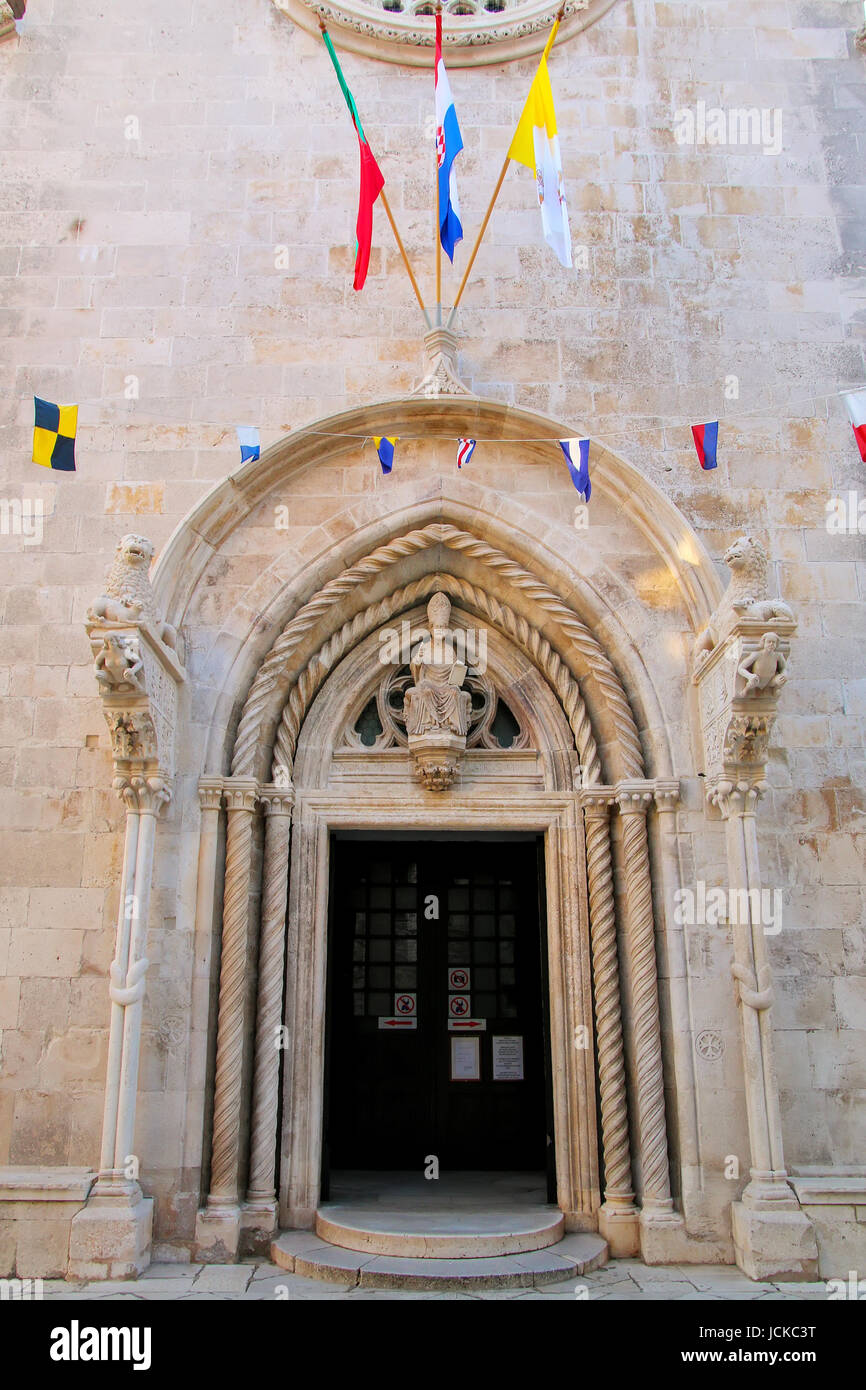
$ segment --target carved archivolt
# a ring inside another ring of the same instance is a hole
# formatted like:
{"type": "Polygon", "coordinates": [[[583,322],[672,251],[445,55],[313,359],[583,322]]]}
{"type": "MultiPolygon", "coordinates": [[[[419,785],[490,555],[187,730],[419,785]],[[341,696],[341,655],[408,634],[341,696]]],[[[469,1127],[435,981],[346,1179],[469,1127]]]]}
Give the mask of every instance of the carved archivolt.
{"type": "MultiPolygon", "coordinates": [[[[576,652],[596,683],[616,730],[619,776],[643,777],[643,757],[633,715],[616,672],[594,635],[544,583],[500,551],[471,534],[447,524],[436,523],[394,539],[328,582],[289,622],[275,642],[253,682],[240,721],[232,763],[232,776],[254,775],[267,725],[276,718],[280,694],[297,678],[278,736],[273,764],[290,765],[302,716],[318,684],[316,662],[322,662],[322,675],[342,653],[397,610],[388,599],[351,619],[327,642],[301,675],[297,675],[291,659],[311,633],[322,625],[335,605],[364,582],[406,557],[440,544],[482,563],[500,579],[527,594],[545,617],[555,621],[567,640],[563,647],[576,652]],[[367,627],[366,615],[374,615],[367,627]]],[[[411,597],[412,584],[402,591],[404,606],[439,585],[508,633],[545,673],[561,700],[572,727],[587,781],[601,780],[600,761],[577,683],[565,663],[537,629],[498,600],[460,579],[429,575],[411,597]]]]}
{"type": "Polygon", "coordinates": [[[437,588],[446,590],[468,607],[473,608],[511,637],[533,661],[557,694],[573,732],[585,783],[601,781],[601,765],[590,721],[576,680],[547,641],[511,609],[469,582],[450,575],[429,575],[397,591],[386,599],[357,615],[327,642],[302,672],[288,696],[275,742],[272,777],[277,780],[277,769],[291,769],[300,729],[311,701],[333,666],[364,637],[398,612],[404,610],[437,588]]]}

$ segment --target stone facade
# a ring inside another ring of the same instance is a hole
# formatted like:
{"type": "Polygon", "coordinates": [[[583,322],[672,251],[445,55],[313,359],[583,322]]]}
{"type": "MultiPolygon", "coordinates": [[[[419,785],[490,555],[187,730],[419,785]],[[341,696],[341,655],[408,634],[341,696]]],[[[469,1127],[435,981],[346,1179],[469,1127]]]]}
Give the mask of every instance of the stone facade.
{"type": "MultiPolygon", "coordinates": [[[[320,832],[378,788],[373,824],[541,825],[554,847],[561,949],[558,1161],[561,1201],[573,1228],[600,1227],[614,1250],[653,1262],[738,1262],[753,1276],[832,1276],[866,1265],[866,1077],[864,549],[855,514],[866,484],[837,392],[866,384],[862,331],[866,60],[856,41],[859,4],[725,1],[713,7],[621,0],[550,58],[577,267],[565,272],[544,245],[529,172],[511,168],[456,320],[456,378],[441,351],[425,392],[424,324],[379,207],[366,289],[350,288],[358,171],[354,138],[323,46],[269,1],[178,0],[168,16],[119,0],[105,14],[34,0],[0,55],[3,399],[3,659],[0,714],[0,1274],[134,1274],[150,1256],[231,1258],[315,1205],[316,1079],[300,1052],[274,1071],[255,1037],[272,1026],[285,972],[289,1014],[309,1023],[327,904],[303,895],[322,866],[320,832]],[[357,700],[374,690],[376,634],[390,620],[420,614],[436,588],[490,637],[495,679],[523,711],[533,739],[509,758],[467,747],[453,788],[426,790],[400,746],[370,761],[340,745],[357,700]],[[52,474],[29,464],[33,395],[80,404],[77,474],[52,474]],[[156,549],[151,615],[98,610],[118,540],[143,535],[156,549]],[[757,143],[677,143],[684,115],[748,108],[768,114],[757,143]],[[724,552],[750,535],[767,556],[758,611],[726,608],[724,552]],[[554,440],[590,435],[593,496],[584,518],[554,440]],[[768,920],[726,924],[705,910],[713,889],[767,894],[768,920]],[[720,417],[719,469],[700,472],[688,425],[720,417]],[[260,424],[263,459],[238,469],[234,425],[260,424]],[[400,435],[393,474],[383,478],[369,436],[400,435]],[[564,1031],[586,1020],[596,1043],[576,1065],[564,1031]],[[845,498],[854,523],[842,534],[825,525],[831,498],[845,498]],[[479,438],[471,464],[456,472],[456,437],[479,438]],[[130,882],[130,835],[151,848],[130,882]],[[282,1087],[284,1133],[267,1125],[282,1087]]],[[[432,74],[353,53],[344,65],[425,298],[432,296],[432,74]]],[[[444,281],[451,300],[534,71],[530,58],[459,70],[451,79],[466,148],[458,165],[466,239],[444,281]]]]}

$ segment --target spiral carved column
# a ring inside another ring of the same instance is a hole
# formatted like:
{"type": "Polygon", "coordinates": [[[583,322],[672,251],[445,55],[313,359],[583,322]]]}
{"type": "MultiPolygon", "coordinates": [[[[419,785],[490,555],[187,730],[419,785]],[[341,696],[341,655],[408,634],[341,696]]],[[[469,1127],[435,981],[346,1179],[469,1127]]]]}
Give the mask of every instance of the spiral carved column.
{"type": "Polygon", "coordinates": [[[258,992],[251,1130],[251,1146],[247,1212],[253,1209],[265,1218],[264,1225],[271,1231],[276,1221],[275,1180],[280,1051],[290,834],[294,793],[292,788],[265,787],[261,793],[266,814],[262,901],[262,917],[258,973],[258,992]]]}
{"type": "Polygon", "coordinates": [[[621,815],[626,897],[626,925],[625,936],[637,1074],[636,1094],[642,1188],[643,1215],[663,1216],[672,1212],[665,1115],[665,1106],[654,926],[646,817],[653,791],[624,784],[618,787],[616,797],[621,815]]]}
{"type": "Polygon", "coordinates": [[[599,1214],[599,1228],[609,1243],[613,1256],[624,1257],[638,1253],[638,1218],[632,1184],[613,885],[610,842],[609,811],[615,800],[610,789],[586,789],[582,796],[586,831],[586,844],[602,1134],[605,1177],[605,1200],[599,1214]]]}
{"type": "Polygon", "coordinates": [[[224,797],[228,816],[217,1035],[210,1189],[205,1212],[200,1212],[197,1224],[197,1259],[221,1261],[236,1259],[240,1228],[239,1195],[240,1127],[243,1073],[245,1008],[253,825],[258,786],[254,778],[229,778],[224,781],[224,797]]]}

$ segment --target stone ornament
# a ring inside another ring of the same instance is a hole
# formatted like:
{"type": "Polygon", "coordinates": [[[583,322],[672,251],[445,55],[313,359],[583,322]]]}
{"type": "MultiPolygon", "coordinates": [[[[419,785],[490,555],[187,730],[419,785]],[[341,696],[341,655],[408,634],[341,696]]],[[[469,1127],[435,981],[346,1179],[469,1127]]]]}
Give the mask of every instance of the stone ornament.
{"type": "Polygon", "coordinates": [[[106,590],[88,610],[87,619],[93,625],[136,623],[153,625],[158,641],[173,649],[177,647],[177,635],[174,628],[163,621],[157,612],[155,596],[149,578],[149,569],[154,556],[154,547],[146,537],[128,533],[118,542],[114,559],[107,578],[106,590]]]}
{"type": "Polygon", "coordinates": [[[471,713],[471,695],[462,688],[468,672],[465,664],[456,660],[454,654],[455,633],[450,627],[451,604],[446,594],[437,590],[426,607],[431,631],[426,633],[413,652],[410,666],[413,682],[405,691],[403,707],[409,748],[417,775],[428,790],[440,791],[452,786],[460,760],[465,752],[471,713]]]}
{"type": "Polygon", "coordinates": [[[443,395],[473,397],[474,393],[460,380],[457,367],[457,334],[444,327],[437,327],[428,331],[423,337],[429,365],[427,373],[412,395],[433,398],[443,395]]]}
{"type": "Polygon", "coordinates": [[[701,665],[707,658],[710,652],[723,641],[733,626],[741,619],[765,623],[776,617],[793,622],[793,614],[790,608],[780,600],[771,598],[768,591],[768,558],[764,547],[751,534],[737,538],[726,550],[723,557],[731,572],[730,581],[721,601],[695,645],[695,657],[697,665],[701,665]]]}
{"type": "Polygon", "coordinates": [[[721,1034],[714,1030],[702,1030],[695,1038],[695,1049],[698,1055],[704,1060],[713,1061],[719,1060],[723,1055],[725,1050],[724,1040],[721,1034]]]}
{"type": "Polygon", "coordinates": [[[779,634],[773,631],[763,633],[757,648],[748,652],[736,669],[745,682],[744,694],[768,688],[777,689],[787,680],[786,673],[787,659],[779,647],[779,634]]]}
{"type": "Polygon", "coordinates": [[[103,645],[96,658],[94,665],[94,673],[98,682],[104,686],[116,690],[132,690],[143,692],[144,686],[142,676],[144,668],[137,639],[109,633],[103,639],[103,645]]]}
{"type": "MultiPolygon", "coordinates": [[[[284,0],[272,0],[277,8],[310,34],[318,35],[318,18],[339,31],[339,43],[343,48],[387,61],[413,66],[431,66],[431,52],[434,42],[434,6],[431,0],[284,0]]],[[[548,0],[450,0],[443,6],[447,17],[443,39],[448,65],[454,67],[499,63],[541,52],[559,5],[548,0]]],[[[560,41],[582,31],[608,11],[616,0],[566,0],[560,41]]]]}

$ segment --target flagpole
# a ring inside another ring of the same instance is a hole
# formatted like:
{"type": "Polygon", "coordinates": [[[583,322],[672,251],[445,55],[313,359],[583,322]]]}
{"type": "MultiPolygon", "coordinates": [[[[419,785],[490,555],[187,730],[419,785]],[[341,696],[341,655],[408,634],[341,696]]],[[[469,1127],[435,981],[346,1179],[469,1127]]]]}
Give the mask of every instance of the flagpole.
{"type": "MultiPolygon", "coordinates": [[[[500,174],[462,279],[446,326],[450,328],[453,321],[491,215],[506,175],[511,156],[507,154],[504,161],[500,174]]],[[[551,50],[560,24],[565,14],[564,4],[557,13],[539,64],[546,59],[551,50]]]]}
{"type": "MultiPolygon", "coordinates": [[[[413,289],[429,330],[431,326],[429,316],[425,306],[415,277],[390,207],[384,188],[382,188],[379,195],[391,227],[404,265],[407,271],[413,289]]],[[[327,26],[322,18],[318,15],[318,25],[323,36],[328,35],[327,26]]],[[[345,80],[341,78],[338,68],[338,76],[343,84],[345,80]]],[[[336,65],[336,56],[334,60],[336,65]]]]}
{"type": "MultiPolygon", "coordinates": [[[[434,229],[435,245],[436,307],[436,325],[440,327],[442,323],[441,286],[442,275],[441,254],[441,219],[439,180],[438,143],[437,133],[434,128],[435,182],[435,225],[434,229]]],[[[434,45],[434,123],[435,117],[436,49],[434,45]]],[[[441,0],[437,0],[436,9],[436,15],[441,17],[442,9],[441,0]]]]}

